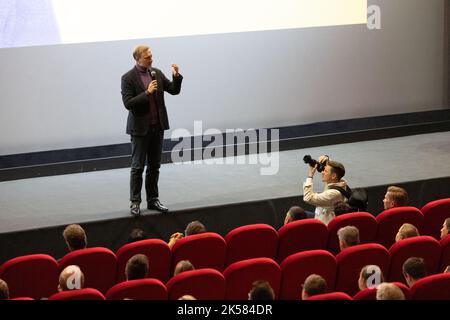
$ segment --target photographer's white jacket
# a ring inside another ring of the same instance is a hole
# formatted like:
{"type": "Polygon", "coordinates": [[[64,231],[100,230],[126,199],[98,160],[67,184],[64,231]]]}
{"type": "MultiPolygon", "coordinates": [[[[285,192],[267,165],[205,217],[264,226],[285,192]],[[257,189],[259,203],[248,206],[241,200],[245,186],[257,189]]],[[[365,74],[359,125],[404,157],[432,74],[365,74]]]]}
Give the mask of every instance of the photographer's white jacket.
{"type": "Polygon", "coordinates": [[[326,224],[328,224],[335,216],[334,211],[334,207],[337,202],[342,201],[347,202],[347,200],[341,193],[341,192],[335,189],[328,189],[332,186],[337,186],[343,188],[347,187],[347,183],[345,179],[341,179],[339,182],[335,183],[325,184],[324,191],[320,193],[313,193],[313,179],[308,177],[303,185],[303,200],[307,203],[316,206],[315,213],[315,218],[320,220],[326,224]]]}

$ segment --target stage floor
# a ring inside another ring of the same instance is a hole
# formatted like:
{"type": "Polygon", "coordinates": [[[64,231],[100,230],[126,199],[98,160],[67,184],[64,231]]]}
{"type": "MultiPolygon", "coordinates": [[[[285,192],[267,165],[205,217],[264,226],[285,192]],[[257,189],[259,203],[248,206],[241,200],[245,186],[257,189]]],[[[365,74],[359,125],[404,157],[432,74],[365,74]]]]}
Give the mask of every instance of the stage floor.
{"type": "MultiPolygon", "coordinates": [[[[279,171],[273,175],[260,175],[261,168],[267,168],[268,164],[248,164],[248,156],[243,158],[244,164],[164,164],[161,169],[160,182],[160,201],[174,211],[258,200],[288,197],[302,194],[302,183],[307,175],[307,166],[301,160],[306,153],[316,158],[322,154],[326,154],[345,165],[347,172],[345,177],[352,187],[366,187],[450,176],[450,132],[435,133],[372,141],[360,142],[281,152],[279,154],[279,171]]],[[[0,233],[10,232],[62,225],[120,218],[129,216],[129,168],[0,182],[0,233]]],[[[320,174],[315,176],[315,190],[319,191],[322,187],[320,174]]],[[[157,213],[144,209],[143,214],[148,215],[157,213]]]]}

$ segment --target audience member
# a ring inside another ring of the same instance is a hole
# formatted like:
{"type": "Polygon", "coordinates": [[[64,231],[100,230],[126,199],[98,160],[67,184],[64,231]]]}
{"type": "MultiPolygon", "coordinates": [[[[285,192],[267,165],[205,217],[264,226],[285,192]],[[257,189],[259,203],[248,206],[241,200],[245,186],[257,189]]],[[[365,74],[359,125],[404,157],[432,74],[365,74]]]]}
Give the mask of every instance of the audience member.
{"type": "Polygon", "coordinates": [[[174,276],[175,276],[183,272],[193,270],[195,269],[192,263],[188,260],[180,260],[176,265],[174,272],[174,276]]]}
{"type": "Polygon", "coordinates": [[[0,300],[8,300],[9,298],[9,289],[7,284],[4,280],[0,279],[0,300]]]}
{"type": "Polygon", "coordinates": [[[416,281],[427,276],[426,266],[425,262],[423,258],[415,257],[410,257],[404,262],[403,267],[403,274],[407,283],[409,287],[412,287],[416,281]]]}
{"type": "Polygon", "coordinates": [[[191,295],[184,295],[177,300],[197,300],[196,298],[191,295]]]}
{"type": "Polygon", "coordinates": [[[441,232],[441,236],[440,234],[441,239],[443,239],[449,234],[450,226],[450,218],[448,218],[444,221],[442,229],[440,230],[441,232]]]}
{"type": "Polygon", "coordinates": [[[327,291],[327,284],[325,279],[319,275],[315,274],[312,274],[306,278],[304,283],[303,285],[302,296],[302,300],[304,300],[312,296],[326,293],[327,291]]]}
{"type": "Polygon", "coordinates": [[[177,232],[171,235],[168,244],[171,249],[175,243],[179,240],[186,236],[204,233],[208,231],[207,230],[206,228],[201,222],[196,220],[189,223],[186,228],[184,234],[180,232],[177,232]]]}
{"type": "Polygon", "coordinates": [[[273,300],[275,299],[275,295],[273,290],[269,282],[263,280],[259,280],[252,283],[253,286],[251,290],[248,295],[248,299],[251,300],[273,300]]]}
{"type": "Polygon", "coordinates": [[[69,251],[72,251],[81,249],[85,249],[87,246],[87,238],[86,234],[84,230],[80,225],[76,224],[72,224],[67,226],[63,232],[63,236],[66,242],[69,251]]]}
{"type": "Polygon", "coordinates": [[[404,223],[399,229],[398,233],[396,234],[395,241],[397,242],[401,240],[413,237],[418,236],[420,235],[418,229],[413,225],[408,223],[404,223]]]}
{"type": "Polygon", "coordinates": [[[298,206],[292,206],[286,214],[285,220],[284,221],[284,225],[285,225],[291,222],[299,220],[306,219],[307,217],[306,213],[305,213],[304,209],[298,206]]]}
{"type": "Polygon", "coordinates": [[[336,203],[334,207],[334,212],[335,216],[339,216],[343,214],[355,212],[355,211],[348,203],[343,201],[340,201],[336,203]]]}
{"type": "Polygon", "coordinates": [[[358,286],[360,290],[363,290],[369,288],[375,288],[384,281],[384,278],[381,270],[379,266],[375,265],[365,265],[361,270],[360,275],[358,281],[358,286]]]}
{"type": "Polygon", "coordinates": [[[383,283],[378,286],[376,296],[376,300],[405,300],[405,298],[404,294],[400,288],[395,285],[391,283],[383,283]]]}
{"type": "Polygon", "coordinates": [[[408,194],[405,189],[395,186],[391,186],[387,188],[387,191],[383,200],[384,208],[385,210],[390,209],[395,207],[399,207],[406,206],[408,203],[408,194]]]}
{"type": "Polygon", "coordinates": [[[318,219],[327,224],[335,217],[334,208],[335,204],[340,201],[346,201],[346,199],[339,190],[332,188],[337,187],[345,189],[347,187],[347,183],[343,178],[345,174],[345,168],[341,163],[329,160],[328,156],[321,156],[318,161],[322,164],[327,163],[322,173],[322,180],[325,184],[324,191],[320,193],[313,192],[313,178],[317,168],[317,164],[314,168],[308,165],[308,176],[303,185],[303,200],[307,203],[316,206],[315,213],[315,218],[318,219]]]}
{"type": "Polygon", "coordinates": [[[338,236],[340,249],[341,251],[347,248],[353,246],[358,245],[360,244],[359,233],[359,229],[353,226],[345,226],[347,227],[343,227],[338,230],[337,235],[338,236]]]}
{"type": "Polygon", "coordinates": [[[142,229],[138,228],[136,228],[132,230],[129,236],[127,243],[131,243],[147,239],[147,237],[145,233],[142,229]]]}
{"type": "Polygon", "coordinates": [[[129,259],[126,265],[125,272],[126,279],[127,281],[132,280],[144,279],[147,277],[149,269],[149,262],[147,256],[146,256],[142,254],[136,254],[129,259]]]}
{"type": "Polygon", "coordinates": [[[70,265],[65,268],[61,271],[59,278],[58,292],[65,291],[83,289],[85,280],[84,275],[80,268],[76,265],[70,265]]]}

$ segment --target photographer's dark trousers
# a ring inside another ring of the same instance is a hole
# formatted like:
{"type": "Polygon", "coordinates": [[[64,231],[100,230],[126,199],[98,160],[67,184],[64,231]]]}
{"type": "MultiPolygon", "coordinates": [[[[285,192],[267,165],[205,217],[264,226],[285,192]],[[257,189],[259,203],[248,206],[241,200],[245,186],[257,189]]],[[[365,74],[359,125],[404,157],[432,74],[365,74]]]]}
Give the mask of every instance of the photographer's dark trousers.
{"type": "Polygon", "coordinates": [[[141,192],[143,180],[143,172],[146,164],[147,166],[145,177],[145,185],[147,201],[154,199],[159,197],[158,187],[159,173],[161,162],[163,144],[164,134],[164,130],[159,127],[151,127],[146,136],[131,136],[132,152],[130,183],[130,201],[135,202],[141,202],[141,192]]]}

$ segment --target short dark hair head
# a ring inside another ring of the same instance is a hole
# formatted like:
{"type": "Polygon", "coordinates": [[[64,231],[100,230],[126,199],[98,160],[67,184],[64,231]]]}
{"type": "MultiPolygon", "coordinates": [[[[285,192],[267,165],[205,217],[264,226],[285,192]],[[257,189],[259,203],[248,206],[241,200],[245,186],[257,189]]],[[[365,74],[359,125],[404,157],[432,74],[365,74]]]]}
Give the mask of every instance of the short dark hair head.
{"type": "Polygon", "coordinates": [[[305,219],[307,218],[306,214],[303,208],[302,208],[298,206],[294,206],[289,209],[288,213],[290,217],[290,222],[295,221],[305,219]]]}
{"type": "Polygon", "coordinates": [[[128,260],[125,270],[126,278],[128,280],[133,280],[142,279],[146,278],[148,273],[149,267],[149,262],[147,256],[146,256],[142,254],[136,254],[128,260]]]}
{"type": "Polygon", "coordinates": [[[348,203],[343,201],[340,201],[335,204],[334,209],[335,216],[338,216],[343,214],[350,213],[355,211],[348,203]]]}
{"type": "Polygon", "coordinates": [[[426,266],[425,262],[423,258],[415,257],[410,257],[404,262],[403,267],[403,274],[408,275],[414,279],[417,280],[427,276],[426,266]]]}
{"type": "Polygon", "coordinates": [[[87,238],[86,234],[84,230],[80,225],[76,224],[72,224],[67,226],[63,232],[63,236],[66,242],[72,251],[73,250],[77,250],[86,248],[87,244],[87,238]]]}
{"type": "Polygon", "coordinates": [[[312,274],[306,278],[303,287],[303,289],[305,292],[309,297],[320,294],[323,294],[327,292],[327,285],[326,280],[321,276],[316,274],[312,274]]]}
{"type": "Polygon", "coordinates": [[[259,280],[252,283],[253,286],[249,294],[249,299],[252,300],[274,300],[275,296],[274,292],[269,282],[263,280],[259,280]]]}
{"type": "Polygon", "coordinates": [[[191,221],[187,226],[185,232],[185,236],[193,235],[207,232],[207,230],[206,228],[201,222],[197,221],[191,221]]]}
{"type": "Polygon", "coordinates": [[[388,196],[390,200],[391,200],[395,203],[395,207],[399,207],[408,205],[409,199],[407,191],[403,188],[396,186],[389,186],[387,189],[388,196]]]}
{"type": "Polygon", "coordinates": [[[331,173],[335,173],[337,177],[337,180],[340,180],[345,174],[345,170],[344,165],[336,161],[333,161],[329,160],[328,162],[327,160],[327,165],[331,167],[331,173]]]}
{"type": "Polygon", "coordinates": [[[129,236],[127,243],[131,243],[147,239],[147,237],[145,233],[142,229],[136,228],[132,230],[129,236]]]}
{"type": "Polygon", "coordinates": [[[176,264],[174,272],[174,276],[186,271],[195,270],[195,268],[192,263],[188,260],[181,260],[176,264]]]}

